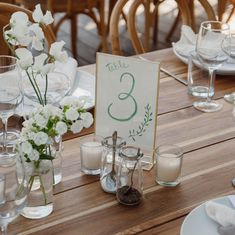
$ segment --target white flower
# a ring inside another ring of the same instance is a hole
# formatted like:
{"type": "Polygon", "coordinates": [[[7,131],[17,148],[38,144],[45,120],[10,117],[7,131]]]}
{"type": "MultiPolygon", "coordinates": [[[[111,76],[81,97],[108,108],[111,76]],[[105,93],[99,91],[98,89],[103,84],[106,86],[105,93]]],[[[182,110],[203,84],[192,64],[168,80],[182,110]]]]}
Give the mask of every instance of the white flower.
{"type": "Polygon", "coordinates": [[[37,56],[34,58],[34,62],[33,69],[40,72],[41,69],[44,65],[48,57],[47,54],[43,53],[41,53],[41,54],[37,56]]]}
{"type": "Polygon", "coordinates": [[[63,117],[63,112],[60,108],[53,106],[51,108],[51,114],[52,116],[56,116],[60,118],[61,120],[63,117]]]}
{"type": "Polygon", "coordinates": [[[48,57],[45,53],[44,53],[40,54],[41,55],[35,57],[34,60],[33,70],[40,74],[45,75],[52,71],[54,67],[54,64],[50,63],[46,64],[46,61],[48,57]]]}
{"type": "Polygon", "coordinates": [[[82,101],[79,98],[71,96],[67,96],[65,97],[61,100],[60,104],[62,107],[66,106],[70,106],[74,107],[78,109],[83,108],[83,104],[84,105],[82,101]]]}
{"type": "Polygon", "coordinates": [[[41,132],[36,133],[34,137],[34,143],[38,146],[42,145],[47,143],[48,139],[48,135],[44,132],[40,131],[41,132]]]}
{"type": "Polygon", "coordinates": [[[43,116],[39,114],[36,114],[34,118],[37,125],[41,128],[45,128],[48,122],[48,119],[43,116]]]}
{"type": "Polygon", "coordinates": [[[53,23],[54,20],[50,11],[47,11],[45,15],[43,15],[43,13],[41,9],[41,5],[39,4],[38,3],[35,7],[35,9],[32,15],[33,18],[35,22],[40,23],[47,25],[53,23]]]}
{"type": "Polygon", "coordinates": [[[55,129],[59,135],[62,135],[66,133],[67,131],[67,127],[66,123],[65,123],[61,121],[60,121],[56,124],[56,128],[55,129]]]}
{"type": "Polygon", "coordinates": [[[42,29],[39,25],[38,23],[33,23],[35,24],[30,25],[29,29],[32,31],[35,36],[36,37],[40,40],[43,40],[45,38],[44,33],[42,29]]]}
{"type": "Polygon", "coordinates": [[[17,24],[18,26],[19,24],[23,26],[27,26],[28,22],[29,18],[28,20],[28,15],[26,13],[18,11],[19,12],[16,12],[11,15],[10,23],[13,27],[17,24]]]}
{"type": "Polygon", "coordinates": [[[7,31],[5,31],[4,35],[6,39],[9,43],[13,45],[17,45],[28,46],[31,41],[31,38],[29,34],[28,21],[28,17],[26,13],[22,12],[16,12],[12,14],[10,21],[11,29],[7,31]]]}
{"type": "Polygon", "coordinates": [[[75,134],[78,133],[82,130],[83,126],[83,124],[81,120],[79,120],[75,122],[71,125],[70,129],[71,127],[71,131],[75,134]]]}
{"type": "Polygon", "coordinates": [[[32,48],[36,49],[34,50],[42,51],[44,48],[44,37],[45,37],[42,29],[39,25],[39,24],[34,23],[36,24],[32,24],[29,28],[33,33],[32,40],[32,48]]]}
{"type": "Polygon", "coordinates": [[[93,117],[91,113],[87,112],[86,113],[82,113],[81,116],[82,121],[83,119],[83,126],[86,128],[90,127],[92,125],[93,121],[93,117]]]}
{"type": "Polygon", "coordinates": [[[27,26],[17,25],[15,27],[10,29],[10,30],[4,32],[4,36],[5,38],[10,44],[15,45],[28,46],[32,40],[29,34],[29,30],[27,26]]]}
{"type": "Polygon", "coordinates": [[[68,56],[66,52],[67,51],[62,51],[62,49],[65,44],[64,40],[59,42],[55,42],[52,44],[51,45],[50,49],[49,54],[54,57],[54,59],[63,63],[67,62],[68,58],[68,56]]]}
{"type": "Polygon", "coordinates": [[[23,122],[23,126],[28,129],[32,128],[33,121],[29,119],[30,120],[26,120],[23,122]]]}
{"type": "Polygon", "coordinates": [[[34,132],[29,132],[28,135],[28,139],[30,140],[34,140],[36,133],[34,132]]]}
{"type": "Polygon", "coordinates": [[[43,46],[43,42],[36,37],[32,37],[32,48],[33,48],[38,51],[42,51],[44,49],[43,46]]]}
{"type": "Polygon", "coordinates": [[[33,57],[31,52],[25,48],[19,48],[15,50],[16,54],[18,58],[18,62],[19,64],[22,69],[26,69],[32,65],[33,63],[33,57]]]}
{"type": "Polygon", "coordinates": [[[21,144],[21,148],[22,152],[26,154],[30,154],[31,153],[33,149],[31,144],[27,141],[26,141],[21,144]]]}
{"type": "Polygon", "coordinates": [[[69,121],[74,121],[78,119],[79,118],[79,114],[75,108],[71,107],[66,111],[65,115],[66,119],[71,120],[69,121]]]}
{"type": "Polygon", "coordinates": [[[31,161],[38,161],[39,159],[39,152],[37,150],[33,149],[32,151],[28,156],[31,161]]]}

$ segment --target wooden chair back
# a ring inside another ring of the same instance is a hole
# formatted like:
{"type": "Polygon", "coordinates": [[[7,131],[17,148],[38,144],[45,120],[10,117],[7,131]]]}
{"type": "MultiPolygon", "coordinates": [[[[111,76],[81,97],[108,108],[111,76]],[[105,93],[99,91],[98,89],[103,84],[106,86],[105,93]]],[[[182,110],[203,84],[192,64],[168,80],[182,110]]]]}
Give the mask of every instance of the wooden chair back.
{"type": "MultiPolygon", "coordinates": [[[[0,54],[10,54],[9,49],[8,49],[3,37],[3,27],[10,23],[9,22],[11,16],[14,12],[21,11],[25,13],[29,16],[30,21],[33,21],[32,16],[32,12],[28,10],[18,6],[11,4],[0,2],[0,27],[1,31],[0,36],[0,54]]],[[[47,41],[48,47],[55,41],[55,37],[52,30],[50,26],[46,26],[42,29],[44,30],[45,37],[47,41]]]]}
{"type": "MultiPolygon", "coordinates": [[[[153,0],[135,0],[131,5],[127,17],[127,27],[130,38],[134,49],[136,54],[144,53],[144,52],[148,51],[149,47],[149,42],[152,23],[153,19],[152,20],[153,15],[150,5],[152,4],[153,0]],[[144,43],[142,43],[138,35],[136,24],[136,17],[137,9],[142,5],[144,8],[144,12],[145,22],[144,33],[145,37],[144,39],[144,43]]],[[[122,14],[123,9],[128,1],[129,0],[118,0],[112,12],[110,22],[110,33],[111,41],[112,53],[118,55],[122,55],[122,51],[120,46],[119,29],[119,21],[122,14]]],[[[175,0],[181,13],[181,17],[184,24],[192,26],[190,11],[187,4],[186,0],[175,0]]]]}
{"type": "Polygon", "coordinates": [[[59,29],[62,24],[65,20],[70,20],[71,30],[71,45],[73,54],[76,59],[77,57],[77,27],[78,29],[77,20],[77,14],[84,14],[88,16],[93,20],[97,27],[98,33],[100,37],[101,41],[101,46],[103,51],[107,51],[106,34],[107,29],[106,28],[105,21],[104,4],[104,0],[15,0],[16,3],[22,5],[30,10],[34,9],[35,5],[40,3],[43,10],[48,10],[52,12],[52,14],[57,13],[65,13],[57,22],[53,24],[53,31],[56,36],[59,29]]]}
{"type": "MultiPolygon", "coordinates": [[[[215,20],[216,22],[217,18],[217,17],[213,8],[209,2],[208,0],[197,0],[201,3],[200,4],[206,15],[206,19],[209,20],[215,20]]],[[[192,3],[190,8],[191,12],[192,23],[191,27],[195,30],[196,30],[196,18],[195,14],[194,9],[195,8],[193,4],[192,3]]],[[[190,1],[192,0],[188,0],[186,1],[190,1]]],[[[221,0],[217,1],[220,2],[220,1],[221,0]]]]}

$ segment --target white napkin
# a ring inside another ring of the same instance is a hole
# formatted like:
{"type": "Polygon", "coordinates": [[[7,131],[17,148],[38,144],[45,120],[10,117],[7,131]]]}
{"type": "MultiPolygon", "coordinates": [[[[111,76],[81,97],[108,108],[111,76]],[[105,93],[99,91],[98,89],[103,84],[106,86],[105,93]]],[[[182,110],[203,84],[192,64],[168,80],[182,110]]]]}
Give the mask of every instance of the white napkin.
{"type": "Polygon", "coordinates": [[[66,75],[67,75],[71,82],[71,86],[73,86],[76,75],[77,68],[78,64],[76,60],[74,58],[70,57],[69,57],[67,62],[66,63],[62,63],[57,61],[55,63],[55,72],[60,72],[65,74],[66,75]]]}
{"type": "Polygon", "coordinates": [[[179,41],[173,44],[174,48],[179,54],[183,56],[188,57],[190,52],[195,50],[197,36],[190,27],[186,25],[182,25],[181,30],[181,36],[179,41]]]}
{"type": "Polygon", "coordinates": [[[235,225],[235,210],[228,207],[224,205],[219,204],[212,201],[210,201],[206,203],[205,208],[206,212],[209,217],[220,225],[224,227],[230,226],[231,225],[235,225]]]}
{"type": "MultiPolygon", "coordinates": [[[[172,44],[172,45],[177,53],[182,56],[187,57],[190,55],[190,52],[195,51],[196,45],[197,36],[190,27],[186,25],[182,25],[181,30],[181,36],[179,41],[172,44]]],[[[218,47],[220,52],[221,48],[221,39],[218,35],[217,33],[211,32],[209,33],[211,34],[207,34],[207,39],[204,43],[204,53],[206,54],[208,47],[210,52],[209,56],[211,56],[211,50],[214,50],[216,54],[217,52],[218,54],[218,47]]],[[[235,64],[235,60],[234,59],[229,57],[227,63],[235,64]]],[[[220,36],[224,38],[224,34],[220,36]]]]}

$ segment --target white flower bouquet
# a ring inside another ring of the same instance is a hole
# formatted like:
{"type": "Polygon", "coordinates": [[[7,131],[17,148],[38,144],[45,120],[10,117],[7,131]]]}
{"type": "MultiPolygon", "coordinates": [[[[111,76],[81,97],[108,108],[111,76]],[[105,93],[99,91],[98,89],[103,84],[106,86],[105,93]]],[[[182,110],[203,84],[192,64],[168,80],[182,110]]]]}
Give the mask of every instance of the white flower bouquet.
{"type": "Polygon", "coordinates": [[[47,94],[48,74],[54,70],[56,61],[64,63],[68,60],[68,54],[63,50],[64,42],[54,42],[49,49],[49,53],[45,53],[46,47],[45,37],[42,26],[51,24],[54,20],[48,10],[44,16],[40,4],[37,4],[32,15],[34,22],[30,22],[27,14],[20,12],[16,12],[12,14],[9,24],[4,27],[4,37],[6,42],[13,54],[17,57],[19,65],[24,72],[21,74],[26,74],[32,86],[40,105],[36,107],[32,113],[28,113],[28,118],[23,124],[19,142],[17,146],[17,151],[24,155],[26,162],[31,163],[37,168],[42,160],[53,160],[53,154],[50,148],[51,141],[57,136],[61,136],[68,131],[72,131],[73,133],[77,133],[81,131],[83,127],[87,128],[92,124],[93,120],[92,115],[83,108],[87,99],[80,99],[72,97],[65,97],[60,103],[60,107],[53,106],[47,103],[47,94]],[[39,78],[45,78],[46,87],[43,94],[39,86],[39,78]]]}
{"type": "Polygon", "coordinates": [[[25,158],[27,163],[31,164],[35,167],[39,166],[41,160],[53,160],[54,158],[52,150],[50,147],[53,141],[56,136],[65,134],[67,131],[71,131],[74,133],[78,133],[84,128],[82,127],[88,128],[93,122],[93,118],[91,114],[84,109],[84,100],[80,100],[76,98],[72,97],[65,97],[61,102],[61,108],[56,107],[49,104],[44,106],[39,105],[38,107],[34,109],[27,120],[23,122],[23,127],[21,133],[20,139],[15,149],[22,154],[25,158]]]}

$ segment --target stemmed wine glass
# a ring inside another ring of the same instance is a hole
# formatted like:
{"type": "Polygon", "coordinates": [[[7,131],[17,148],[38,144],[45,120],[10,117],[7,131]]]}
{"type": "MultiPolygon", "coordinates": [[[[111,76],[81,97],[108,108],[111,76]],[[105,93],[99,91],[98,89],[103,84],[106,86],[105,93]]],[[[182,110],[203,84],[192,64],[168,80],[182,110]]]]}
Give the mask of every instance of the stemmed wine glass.
{"type": "Polygon", "coordinates": [[[4,157],[6,162],[6,159],[12,154],[8,152],[7,143],[9,139],[13,139],[17,139],[18,135],[13,133],[15,132],[8,133],[7,130],[8,118],[14,114],[15,110],[22,100],[21,84],[20,79],[21,78],[20,73],[17,67],[17,61],[15,57],[9,56],[0,56],[0,117],[2,121],[3,125],[3,129],[1,141],[2,148],[0,154],[0,159],[4,157]],[[11,137],[9,138],[9,134],[11,137]]]}
{"type": "Polygon", "coordinates": [[[27,202],[28,189],[28,185],[23,162],[21,156],[10,156],[8,160],[8,164],[6,164],[5,160],[0,158],[0,224],[1,230],[3,235],[7,235],[7,230],[8,224],[14,220],[18,216],[25,206],[27,202]]]}
{"type": "MultiPolygon", "coordinates": [[[[235,59],[235,34],[230,34],[232,35],[228,35],[224,40],[222,46],[223,51],[227,54],[230,58],[235,59]]],[[[235,101],[235,92],[233,92],[229,94],[225,94],[224,97],[225,100],[230,103],[234,103],[235,101]]]]}
{"type": "Polygon", "coordinates": [[[216,68],[217,69],[227,61],[228,56],[222,49],[222,43],[225,37],[230,34],[230,29],[228,24],[217,21],[206,21],[202,22],[200,28],[196,44],[196,50],[198,57],[200,61],[209,71],[209,83],[207,99],[206,100],[194,102],[194,107],[199,110],[205,112],[214,112],[219,110],[223,107],[221,104],[211,99],[210,94],[211,89],[213,89],[213,81],[216,68]]]}

